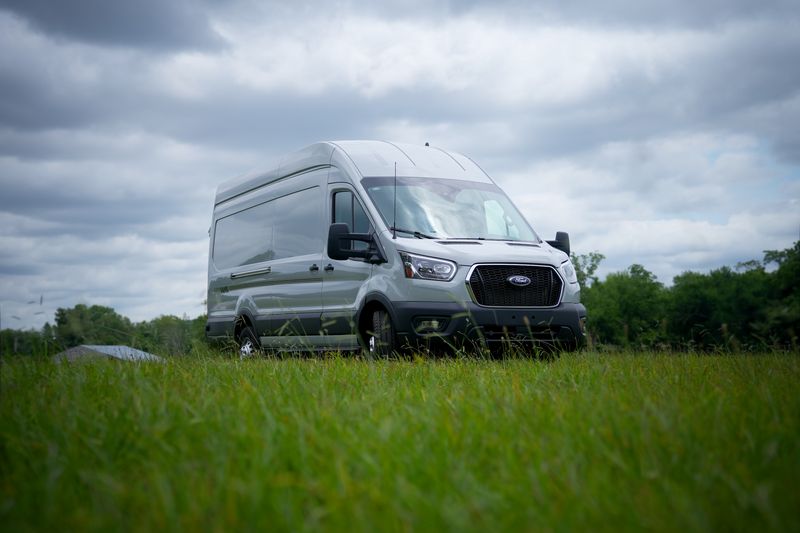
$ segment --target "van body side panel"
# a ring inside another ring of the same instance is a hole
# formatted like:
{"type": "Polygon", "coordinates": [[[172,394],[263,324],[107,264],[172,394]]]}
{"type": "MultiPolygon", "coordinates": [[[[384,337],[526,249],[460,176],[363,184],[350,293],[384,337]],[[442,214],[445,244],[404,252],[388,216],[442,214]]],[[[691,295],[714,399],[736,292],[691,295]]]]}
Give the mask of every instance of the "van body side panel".
{"type": "Polygon", "coordinates": [[[323,305],[322,330],[325,334],[332,335],[352,334],[357,332],[356,317],[365,295],[369,288],[369,281],[373,265],[363,262],[349,262],[326,259],[334,267],[333,271],[325,272],[323,284],[323,305]]]}
{"type": "MultiPolygon", "coordinates": [[[[321,254],[310,254],[271,262],[272,271],[257,284],[253,286],[250,292],[254,300],[258,319],[263,326],[257,331],[261,335],[317,335],[320,328],[322,281],[320,270],[311,270],[312,265],[320,266],[321,254]]],[[[245,306],[247,301],[243,300],[239,306],[245,306]]]]}
{"type": "Polygon", "coordinates": [[[324,240],[320,228],[325,226],[323,213],[320,208],[324,201],[328,169],[324,168],[304,173],[257,188],[225,202],[216,209],[212,234],[208,301],[209,323],[215,325],[212,329],[219,331],[218,323],[228,323],[225,334],[231,334],[236,317],[245,316],[251,319],[258,335],[267,335],[277,331],[306,334],[319,334],[322,305],[322,286],[321,265],[324,240]],[[248,255],[239,249],[252,247],[254,256],[231,264],[231,254],[248,255]],[[226,225],[234,228],[230,235],[224,231],[226,225]]]}
{"type": "Polygon", "coordinates": [[[259,169],[226,181],[219,185],[215,198],[215,207],[225,202],[259,188],[264,187],[277,181],[312,168],[328,166],[334,147],[331,143],[317,143],[300,150],[283,156],[278,164],[273,168],[266,170],[259,169]]]}

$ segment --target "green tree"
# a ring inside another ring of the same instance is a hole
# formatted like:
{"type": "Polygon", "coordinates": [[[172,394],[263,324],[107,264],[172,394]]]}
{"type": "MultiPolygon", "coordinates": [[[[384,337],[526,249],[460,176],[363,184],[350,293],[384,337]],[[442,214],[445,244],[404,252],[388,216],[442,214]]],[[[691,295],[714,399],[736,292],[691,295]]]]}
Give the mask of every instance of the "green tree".
{"type": "Polygon", "coordinates": [[[653,274],[640,265],[634,264],[625,271],[609,274],[604,281],[596,281],[584,295],[584,299],[589,316],[590,332],[595,339],[600,342],[626,346],[631,345],[652,345],[666,340],[664,325],[666,298],[666,290],[653,274]]]}
{"type": "Polygon", "coordinates": [[[193,354],[206,347],[205,328],[206,316],[202,315],[194,319],[190,319],[185,316],[181,318],[171,315],[164,315],[152,320],[136,324],[135,328],[136,334],[135,341],[136,347],[159,355],[171,355],[176,356],[193,354]]]}
{"type": "Polygon", "coordinates": [[[88,307],[82,303],[72,308],[67,309],[61,308],[57,309],[55,317],[55,335],[57,340],[65,349],[82,344],[97,344],[101,345],[114,344],[130,344],[133,338],[134,330],[131,320],[116,313],[112,308],[95,305],[88,307]]]}
{"type": "Polygon", "coordinates": [[[137,328],[144,337],[140,339],[143,349],[164,355],[183,355],[189,352],[191,338],[190,321],[171,315],[163,315],[146,323],[140,324],[137,328]]]}
{"type": "Polygon", "coordinates": [[[708,345],[719,341],[718,328],[711,324],[713,314],[716,303],[715,289],[708,275],[695,272],[686,272],[674,278],[670,294],[669,329],[673,340],[679,344],[689,342],[702,345],[708,345]]]}
{"type": "Polygon", "coordinates": [[[3,329],[0,333],[0,356],[18,355],[33,356],[45,356],[53,353],[52,343],[48,341],[40,332],[33,330],[21,330],[3,329]]]}
{"type": "Polygon", "coordinates": [[[728,267],[713,270],[707,274],[688,272],[676,277],[670,295],[669,329],[674,342],[678,344],[688,343],[705,348],[718,347],[738,348],[771,344],[776,340],[774,328],[769,319],[769,313],[777,304],[771,284],[771,276],[758,261],[748,261],[743,272],[736,272],[728,267]]]}
{"type": "Polygon", "coordinates": [[[576,275],[581,288],[586,289],[590,285],[597,282],[598,278],[595,274],[600,263],[606,256],[596,251],[585,254],[577,255],[571,253],[571,259],[576,272],[576,275]]]}
{"type": "Polygon", "coordinates": [[[796,241],[792,247],[781,251],[765,251],[764,260],[765,265],[776,264],[778,269],[771,274],[770,284],[774,302],[766,312],[766,321],[770,331],[777,340],[790,344],[797,347],[800,330],[800,270],[800,241],[796,241]]]}

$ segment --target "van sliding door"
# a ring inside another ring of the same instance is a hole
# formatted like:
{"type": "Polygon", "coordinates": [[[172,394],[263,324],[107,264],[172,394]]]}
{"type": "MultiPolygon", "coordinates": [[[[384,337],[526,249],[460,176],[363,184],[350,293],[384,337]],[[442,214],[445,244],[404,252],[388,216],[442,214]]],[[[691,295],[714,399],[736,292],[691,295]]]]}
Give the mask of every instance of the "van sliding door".
{"type": "Polygon", "coordinates": [[[312,186],[275,199],[270,202],[272,218],[270,228],[273,245],[273,256],[269,262],[270,271],[266,283],[255,298],[260,313],[268,318],[268,331],[270,336],[297,336],[318,335],[320,328],[320,318],[322,307],[322,265],[323,235],[320,230],[324,225],[324,216],[320,207],[324,200],[324,189],[318,186],[312,186]]]}

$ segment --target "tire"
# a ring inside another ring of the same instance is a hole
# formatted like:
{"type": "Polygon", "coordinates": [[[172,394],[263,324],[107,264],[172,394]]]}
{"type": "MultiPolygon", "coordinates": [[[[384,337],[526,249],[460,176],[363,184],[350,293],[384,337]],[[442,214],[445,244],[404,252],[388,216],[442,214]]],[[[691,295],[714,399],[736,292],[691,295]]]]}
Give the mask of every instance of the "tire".
{"type": "Polygon", "coordinates": [[[252,357],[258,353],[261,350],[260,343],[257,336],[251,327],[247,326],[240,331],[237,342],[239,349],[239,355],[240,359],[244,359],[252,357]]]}
{"type": "Polygon", "coordinates": [[[390,356],[394,351],[396,347],[394,329],[390,315],[383,309],[376,309],[372,315],[372,329],[368,332],[367,339],[367,346],[370,354],[375,356],[386,357],[390,356]]]}

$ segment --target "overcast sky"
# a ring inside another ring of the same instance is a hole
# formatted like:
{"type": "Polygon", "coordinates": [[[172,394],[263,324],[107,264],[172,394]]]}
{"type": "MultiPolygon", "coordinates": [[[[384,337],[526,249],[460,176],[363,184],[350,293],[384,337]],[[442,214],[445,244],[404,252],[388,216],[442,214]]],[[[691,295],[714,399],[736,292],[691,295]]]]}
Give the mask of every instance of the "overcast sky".
{"type": "Polygon", "coordinates": [[[470,155],[508,192],[541,236],[552,239],[557,230],[569,231],[575,253],[602,252],[603,275],[640,262],[666,284],[684,270],[703,271],[763,256],[762,250],[787,248],[800,237],[800,14],[797,0],[513,1],[443,1],[333,2],[0,0],[0,300],[3,327],[38,328],[53,318],[56,307],[103,304],[139,322],[164,314],[196,316],[204,312],[209,224],[215,188],[221,181],[275,161],[280,155],[320,140],[373,138],[438,146],[470,155]]]}

